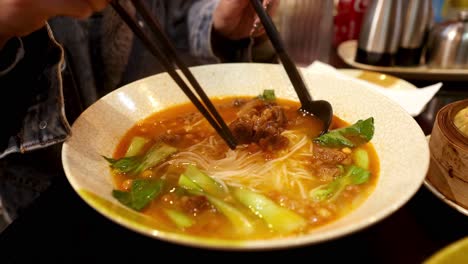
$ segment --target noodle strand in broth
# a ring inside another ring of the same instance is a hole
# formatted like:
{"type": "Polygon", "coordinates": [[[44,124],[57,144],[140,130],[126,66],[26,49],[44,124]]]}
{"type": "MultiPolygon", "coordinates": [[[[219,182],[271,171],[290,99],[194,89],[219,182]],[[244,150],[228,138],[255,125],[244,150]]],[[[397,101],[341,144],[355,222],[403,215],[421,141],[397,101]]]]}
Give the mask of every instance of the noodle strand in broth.
{"type": "MultiPolygon", "coordinates": [[[[283,99],[266,99],[246,97],[212,98],[219,112],[241,143],[235,150],[231,150],[190,103],[178,105],[157,113],[141,121],[128,131],[117,147],[113,157],[108,159],[111,165],[116,187],[114,197],[130,205],[129,198],[139,197],[138,190],[142,189],[152,193],[152,199],[138,205],[142,213],[162,221],[161,228],[168,231],[222,239],[263,239],[290,236],[311,232],[318,227],[336,220],[355,208],[371,193],[378,178],[379,164],[373,145],[369,142],[353,147],[343,137],[349,124],[334,116],[329,137],[316,142],[317,135],[321,128],[320,121],[301,116],[298,112],[299,103],[283,99]],[[135,139],[145,143],[137,156],[126,157],[125,153],[135,139]],[[336,143],[337,139],[349,145],[329,147],[321,143],[328,141],[336,143]],[[161,188],[152,192],[150,186],[161,188]]],[[[357,125],[369,125],[366,120],[357,125]]]]}

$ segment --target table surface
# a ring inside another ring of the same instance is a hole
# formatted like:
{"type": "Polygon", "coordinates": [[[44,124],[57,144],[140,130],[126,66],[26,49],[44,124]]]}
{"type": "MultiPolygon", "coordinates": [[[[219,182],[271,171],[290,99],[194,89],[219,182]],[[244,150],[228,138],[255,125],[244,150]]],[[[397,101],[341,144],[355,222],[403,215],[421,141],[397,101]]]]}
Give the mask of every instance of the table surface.
{"type": "MultiPolygon", "coordinates": [[[[64,176],[56,179],[50,188],[19,218],[0,235],[0,263],[43,262],[60,261],[64,263],[106,261],[106,262],[130,260],[135,264],[148,258],[150,261],[173,260],[183,259],[209,261],[223,261],[227,259],[266,260],[282,257],[299,258],[312,264],[316,260],[332,263],[347,261],[365,263],[419,263],[448,244],[468,235],[468,217],[442,202],[423,185],[413,197],[401,208],[386,218],[367,228],[346,236],[323,243],[282,250],[245,252],[209,250],[176,245],[151,238],[135,233],[108,220],[86,204],[74,191],[64,176]]],[[[451,102],[468,98],[468,83],[448,83],[444,82],[444,86],[428,105],[424,113],[415,118],[425,133],[430,135],[436,112],[443,106],[451,102]]],[[[412,81],[416,86],[421,87],[428,83],[412,81]]]]}

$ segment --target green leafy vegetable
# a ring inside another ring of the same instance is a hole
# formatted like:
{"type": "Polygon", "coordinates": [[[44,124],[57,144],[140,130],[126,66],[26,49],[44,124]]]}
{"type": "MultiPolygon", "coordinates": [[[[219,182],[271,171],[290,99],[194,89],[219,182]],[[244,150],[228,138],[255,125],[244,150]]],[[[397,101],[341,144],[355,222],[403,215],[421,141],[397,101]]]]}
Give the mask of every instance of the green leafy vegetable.
{"type": "Polygon", "coordinates": [[[151,147],[145,155],[140,165],[137,169],[136,172],[138,173],[145,170],[158,164],[165,159],[176,152],[178,152],[176,148],[161,142],[158,143],[157,143],[152,147],[151,147]]]}
{"type": "Polygon", "coordinates": [[[176,152],[178,150],[171,146],[161,142],[157,143],[152,147],[142,156],[132,156],[126,157],[119,159],[115,159],[103,156],[103,158],[107,160],[112,168],[116,169],[122,172],[127,173],[137,174],[145,170],[158,164],[165,159],[176,152]]]}
{"type": "Polygon", "coordinates": [[[374,121],[373,116],[365,120],[359,120],[354,124],[350,126],[343,128],[332,130],[319,137],[314,139],[314,141],[324,146],[337,148],[338,147],[356,147],[365,143],[369,142],[372,138],[374,134],[374,121]]]}
{"type": "Polygon", "coordinates": [[[214,197],[210,195],[206,195],[206,197],[210,203],[216,207],[218,211],[219,211],[225,215],[233,225],[239,233],[245,234],[249,234],[254,231],[254,227],[251,221],[242,211],[218,198],[214,197]]]}
{"type": "Polygon", "coordinates": [[[265,220],[269,227],[274,230],[283,233],[287,233],[299,230],[306,226],[306,221],[303,217],[288,209],[280,206],[262,194],[243,188],[233,188],[233,193],[234,197],[251,210],[257,216],[265,220]]]}
{"type": "MultiPolygon", "coordinates": [[[[185,189],[190,193],[196,195],[200,195],[205,196],[210,203],[219,211],[227,217],[234,227],[239,233],[246,234],[252,233],[254,230],[253,225],[251,221],[241,210],[218,198],[210,194],[203,188],[191,179],[184,174],[183,173],[180,177],[178,182],[179,186],[185,189]]],[[[209,177],[213,181],[215,180],[205,174],[203,177],[209,177]]]]}
{"type": "Polygon", "coordinates": [[[202,190],[207,193],[213,195],[217,197],[222,197],[226,196],[227,192],[226,191],[221,184],[211,177],[207,175],[202,172],[196,167],[192,165],[188,165],[184,173],[180,176],[179,181],[179,185],[181,180],[185,183],[184,186],[194,189],[198,186],[202,190]],[[186,178],[190,180],[190,184],[186,179],[186,178]]]}
{"type": "Polygon", "coordinates": [[[191,190],[203,193],[203,189],[189,178],[183,174],[181,174],[179,178],[178,185],[184,189],[187,190],[191,190]]]}
{"type": "Polygon", "coordinates": [[[342,187],[342,181],[338,179],[335,180],[325,185],[321,185],[320,187],[316,188],[310,192],[310,196],[316,201],[323,201],[334,196],[342,187]]]}
{"type": "Polygon", "coordinates": [[[265,89],[263,92],[263,94],[259,95],[258,98],[263,100],[266,101],[271,102],[276,100],[276,98],[274,90],[270,89],[265,89]]]}
{"type": "Polygon", "coordinates": [[[168,216],[179,228],[184,229],[189,227],[193,225],[194,224],[194,220],[182,212],[176,210],[170,209],[164,209],[165,212],[168,216]]]}
{"type": "Polygon", "coordinates": [[[120,159],[116,159],[110,158],[103,156],[103,158],[107,160],[110,164],[110,167],[118,170],[125,173],[130,172],[136,169],[140,164],[140,158],[135,156],[131,157],[125,157],[120,159]]]}
{"type": "Polygon", "coordinates": [[[136,179],[132,181],[131,189],[127,192],[118,190],[113,190],[112,193],[113,197],[126,206],[135,210],[138,211],[142,210],[146,205],[154,199],[160,194],[163,187],[163,180],[136,179]]]}
{"type": "Polygon", "coordinates": [[[340,193],[344,190],[346,186],[351,185],[357,185],[365,183],[369,180],[370,176],[370,172],[360,167],[353,165],[344,168],[344,172],[342,175],[331,182],[320,186],[310,191],[309,195],[313,200],[318,202],[326,200],[332,200],[338,197],[340,193]]]}
{"type": "Polygon", "coordinates": [[[129,146],[125,155],[125,157],[129,157],[138,155],[141,151],[144,146],[149,140],[145,138],[137,136],[135,136],[132,140],[129,146]]]}
{"type": "Polygon", "coordinates": [[[369,180],[370,176],[370,172],[362,168],[354,166],[350,166],[350,167],[348,170],[349,177],[350,181],[350,184],[355,185],[357,185],[365,183],[369,180]]]}
{"type": "Polygon", "coordinates": [[[361,148],[358,148],[354,150],[352,154],[353,163],[360,167],[364,169],[369,169],[369,158],[368,154],[366,150],[361,148]]]}

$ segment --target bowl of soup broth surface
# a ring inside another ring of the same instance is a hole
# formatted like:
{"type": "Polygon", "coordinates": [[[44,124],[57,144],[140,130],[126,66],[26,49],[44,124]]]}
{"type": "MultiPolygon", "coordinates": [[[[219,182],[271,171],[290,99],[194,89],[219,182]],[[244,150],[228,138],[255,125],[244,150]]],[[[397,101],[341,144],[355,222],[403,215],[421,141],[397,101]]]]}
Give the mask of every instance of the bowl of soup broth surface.
{"type": "Polygon", "coordinates": [[[106,95],[84,111],[72,126],[72,136],[63,144],[62,161],[67,178],[74,189],[84,201],[104,216],[116,223],[141,234],[171,243],[195,247],[238,250],[283,248],[317,243],[345,236],[374,224],[396,211],[409,200],[423,183],[429,164],[429,148],[424,134],[414,119],[395,103],[361,83],[348,82],[330,74],[317,74],[303,70],[303,75],[313,99],[326,99],[333,105],[334,117],[329,132],[320,136],[320,120],[304,116],[296,110],[301,106],[282,66],[272,64],[234,63],[191,67],[193,73],[240,144],[231,150],[166,73],[154,75],[126,85],[106,95]]]}

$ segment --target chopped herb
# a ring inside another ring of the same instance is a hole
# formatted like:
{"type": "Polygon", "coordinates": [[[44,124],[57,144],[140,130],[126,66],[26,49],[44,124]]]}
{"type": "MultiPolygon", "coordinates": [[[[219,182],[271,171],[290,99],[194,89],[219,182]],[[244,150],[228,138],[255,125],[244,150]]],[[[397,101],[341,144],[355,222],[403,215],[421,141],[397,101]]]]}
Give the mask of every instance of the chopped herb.
{"type": "Polygon", "coordinates": [[[271,102],[276,100],[276,98],[274,90],[270,89],[265,89],[263,92],[263,94],[259,95],[258,98],[268,102],[271,102]]]}

